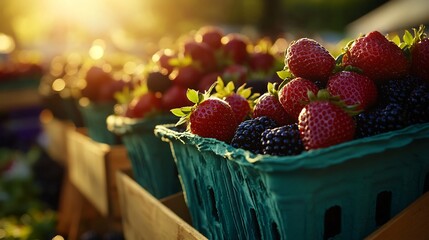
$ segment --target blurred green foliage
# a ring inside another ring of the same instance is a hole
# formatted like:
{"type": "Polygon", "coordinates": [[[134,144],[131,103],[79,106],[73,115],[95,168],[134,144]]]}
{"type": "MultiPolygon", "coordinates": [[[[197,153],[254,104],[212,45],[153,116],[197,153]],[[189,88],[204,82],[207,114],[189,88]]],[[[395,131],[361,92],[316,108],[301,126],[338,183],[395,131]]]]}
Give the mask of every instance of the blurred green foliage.
{"type": "Polygon", "coordinates": [[[0,240],[40,239],[51,239],[55,232],[56,218],[56,212],[46,207],[44,203],[40,201],[39,196],[40,192],[34,181],[33,174],[12,173],[15,172],[22,172],[22,170],[16,170],[16,168],[30,168],[35,162],[40,155],[40,149],[34,148],[25,153],[5,148],[0,148],[0,159],[8,159],[13,162],[12,168],[0,173],[0,240]]]}

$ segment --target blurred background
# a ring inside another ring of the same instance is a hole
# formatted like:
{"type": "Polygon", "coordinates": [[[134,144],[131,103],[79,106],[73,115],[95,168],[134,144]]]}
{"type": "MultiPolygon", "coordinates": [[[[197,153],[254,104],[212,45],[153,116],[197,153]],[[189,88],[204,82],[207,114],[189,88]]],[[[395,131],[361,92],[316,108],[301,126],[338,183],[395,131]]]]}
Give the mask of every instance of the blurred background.
{"type": "Polygon", "coordinates": [[[0,5],[0,52],[6,52],[15,49],[37,50],[47,58],[62,52],[88,48],[92,41],[99,38],[104,39],[110,46],[122,51],[128,51],[136,53],[145,53],[155,48],[160,48],[156,44],[167,45],[180,35],[205,25],[214,25],[221,26],[231,31],[244,31],[248,34],[255,34],[276,37],[286,34],[291,37],[305,35],[319,35],[336,40],[347,35],[355,36],[372,28],[376,28],[381,31],[390,31],[417,26],[428,21],[428,1],[424,0],[351,0],[347,1],[337,0],[220,0],[214,1],[200,0],[26,0],[1,0],[0,5]]]}
{"type": "MultiPolygon", "coordinates": [[[[81,127],[83,123],[78,111],[74,91],[78,88],[82,89],[80,72],[88,59],[93,63],[100,61],[109,62],[111,72],[120,68],[119,75],[112,82],[140,80],[146,66],[160,49],[175,48],[180,39],[192,36],[201,27],[211,25],[220,27],[226,33],[242,33],[255,43],[266,37],[274,42],[281,66],[275,65],[274,73],[283,67],[283,55],[288,43],[301,37],[309,37],[319,40],[335,57],[347,41],[374,30],[380,31],[384,34],[403,34],[405,29],[417,28],[420,24],[429,25],[429,0],[189,0],[0,0],[0,239],[48,239],[55,235],[55,224],[64,173],[64,163],[57,163],[48,152],[50,145],[42,126],[51,119],[72,120],[76,127],[81,127]],[[46,114],[47,107],[52,113],[46,114]]],[[[106,90],[110,95],[116,87],[106,90]]],[[[60,151],[60,157],[67,155],[60,151]]]]}

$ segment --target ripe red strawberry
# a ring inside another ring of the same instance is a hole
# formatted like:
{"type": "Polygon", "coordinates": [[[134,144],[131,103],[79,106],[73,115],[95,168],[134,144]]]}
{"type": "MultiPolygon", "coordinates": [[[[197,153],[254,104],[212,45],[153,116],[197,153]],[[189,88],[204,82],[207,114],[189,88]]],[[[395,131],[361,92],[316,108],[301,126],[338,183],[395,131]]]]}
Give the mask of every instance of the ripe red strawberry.
{"type": "Polygon", "coordinates": [[[327,147],[351,140],[353,139],[355,132],[355,124],[352,116],[348,113],[340,106],[329,100],[330,97],[326,90],[320,90],[318,94],[317,98],[313,98],[310,93],[309,99],[312,101],[303,108],[299,116],[299,122],[298,120],[300,134],[306,150],[322,148],[327,147]]]}
{"type": "Polygon", "coordinates": [[[276,121],[279,126],[285,125],[295,122],[290,116],[284,109],[280,102],[279,102],[277,89],[272,83],[268,83],[268,91],[258,98],[255,103],[253,110],[253,118],[261,117],[262,116],[266,116],[276,121]]]}
{"type": "Polygon", "coordinates": [[[187,88],[183,87],[179,85],[173,85],[166,91],[162,94],[162,98],[161,99],[162,103],[162,107],[164,110],[168,110],[185,106],[192,104],[188,99],[186,96],[187,88]]]}
{"type": "Polygon", "coordinates": [[[219,77],[217,80],[215,89],[217,90],[214,96],[218,97],[226,101],[231,107],[234,113],[235,118],[238,124],[247,118],[251,116],[253,105],[254,100],[260,95],[258,94],[252,94],[251,89],[249,88],[245,88],[245,84],[241,85],[235,92],[235,87],[233,82],[228,82],[225,87],[223,80],[219,77]]]}
{"type": "Polygon", "coordinates": [[[196,86],[200,80],[202,73],[200,70],[192,65],[186,65],[188,66],[183,66],[175,68],[169,75],[170,79],[172,79],[173,83],[174,84],[182,86],[186,88],[192,88],[196,86]]]}
{"type": "Polygon", "coordinates": [[[147,92],[141,96],[133,99],[130,103],[128,107],[126,112],[126,116],[132,118],[142,118],[146,116],[148,114],[152,113],[161,109],[161,101],[160,97],[156,95],[157,94],[151,92],[147,92]]]}
{"type": "Polygon", "coordinates": [[[390,41],[378,31],[373,31],[365,36],[358,38],[345,53],[342,60],[344,66],[353,66],[361,69],[364,75],[366,75],[376,82],[380,82],[388,79],[400,77],[407,73],[409,66],[408,60],[402,51],[394,42],[390,41]]]}
{"type": "Polygon", "coordinates": [[[297,77],[284,85],[279,91],[279,100],[284,109],[294,120],[296,122],[300,113],[302,109],[308,101],[308,96],[307,92],[312,91],[315,95],[319,89],[315,83],[309,80],[299,77],[297,77]]]}
{"type": "Polygon", "coordinates": [[[177,55],[173,50],[169,49],[161,49],[152,56],[152,61],[157,64],[157,65],[163,69],[165,69],[167,72],[168,73],[172,72],[174,68],[174,66],[170,64],[170,60],[176,57],[177,57],[177,55]]]}
{"type": "Polygon", "coordinates": [[[235,132],[237,126],[237,122],[234,118],[234,114],[231,108],[228,103],[220,99],[216,98],[209,98],[199,104],[195,110],[191,113],[190,118],[190,129],[191,133],[198,135],[202,137],[214,138],[226,142],[230,142],[235,132]]]}
{"type": "Polygon", "coordinates": [[[412,49],[412,73],[429,82],[429,38],[424,38],[424,39],[414,44],[413,48],[412,49]]]}
{"type": "Polygon", "coordinates": [[[251,70],[254,71],[258,71],[267,72],[271,70],[274,66],[275,62],[275,56],[267,52],[255,52],[250,54],[249,59],[249,65],[251,70]]]}
{"type": "Polygon", "coordinates": [[[328,81],[327,88],[329,92],[332,96],[338,96],[348,105],[352,105],[359,104],[360,109],[366,109],[376,103],[377,99],[377,88],[375,84],[371,79],[366,76],[353,72],[346,71],[342,71],[330,77],[328,81]]]}
{"type": "Polygon", "coordinates": [[[235,85],[241,86],[242,84],[246,83],[248,75],[248,70],[246,66],[237,64],[234,64],[227,67],[223,70],[222,77],[225,81],[229,82],[231,81],[235,83],[235,85]]]}
{"type": "Polygon", "coordinates": [[[217,79],[220,75],[220,73],[216,72],[212,72],[214,73],[205,74],[201,79],[198,84],[197,89],[198,91],[203,92],[209,89],[211,85],[217,81],[217,79]]]}
{"type": "Polygon", "coordinates": [[[236,119],[235,121],[234,113],[231,107],[227,102],[216,97],[209,97],[212,88],[204,94],[204,95],[194,90],[188,90],[188,97],[195,105],[191,107],[186,107],[171,109],[172,113],[182,118],[175,125],[180,125],[188,122],[187,129],[192,133],[202,137],[213,138],[229,143],[234,135],[236,129],[238,125],[236,119]]]}
{"type": "Polygon", "coordinates": [[[291,43],[288,48],[286,52],[285,61],[285,65],[295,77],[300,77],[308,79],[312,81],[318,80],[323,81],[327,79],[332,72],[335,66],[335,60],[329,52],[321,45],[316,41],[312,39],[306,38],[302,38],[298,40],[291,43]]]}
{"type": "Polygon", "coordinates": [[[237,64],[243,64],[247,61],[249,53],[248,53],[247,49],[248,41],[243,35],[239,34],[228,34],[222,38],[222,42],[223,44],[222,49],[226,58],[237,64]]]}
{"type": "Polygon", "coordinates": [[[206,26],[199,29],[195,36],[195,40],[198,42],[203,42],[210,46],[213,49],[219,49],[222,45],[222,44],[221,40],[224,35],[223,31],[220,28],[212,26],[206,26]]]}
{"type": "Polygon", "coordinates": [[[185,56],[187,55],[191,57],[193,61],[198,63],[201,69],[206,72],[209,72],[216,69],[217,68],[217,64],[215,56],[214,51],[210,46],[203,42],[188,41],[184,44],[184,48],[183,52],[185,56]]]}

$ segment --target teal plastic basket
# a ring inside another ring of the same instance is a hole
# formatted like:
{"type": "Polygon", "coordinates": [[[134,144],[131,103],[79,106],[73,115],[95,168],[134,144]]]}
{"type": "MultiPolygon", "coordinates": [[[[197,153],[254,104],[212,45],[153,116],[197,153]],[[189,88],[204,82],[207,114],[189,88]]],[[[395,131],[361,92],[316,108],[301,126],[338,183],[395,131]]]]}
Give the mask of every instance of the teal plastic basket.
{"type": "Polygon", "coordinates": [[[194,226],[210,239],[361,239],[368,235],[410,204],[429,189],[429,124],[420,124],[396,131],[348,142],[327,148],[309,151],[297,156],[283,157],[253,154],[248,151],[233,148],[229,145],[211,138],[202,138],[189,133],[176,131],[167,125],[157,126],[154,132],[157,136],[170,143],[176,161],[194,226]]]}
{"type": "Polygon", "coordinates": [[[114,103],[109,102],[107,103],[91,103],[86,106],[79,106],[79,110],[82,116],[83,122],[88,131],[88,136],[94,141],[111,145],[116,145],[120,144],[120,138],[112,132],[108,130],[106,120],[109,115],[113,114],[114,108],[114,103]]]}
{"type": "Polygon", "coordinates": [[[170,114],[163,114],[145,118],[141,120],[135,120],[128,118],[117,116],[110,116],[108,119],[108,125],[109,129],[121,137],[126,148],[132,165],[133,176],[139,184],[157,198],[163,198],[182,191],[181,185],[178,176],[177,168],[172,155],[169,144],[162,141],[154,135],[154,129],[156,125],[162,124],[173,123],[177,121],[177,117],[170,114]]]}

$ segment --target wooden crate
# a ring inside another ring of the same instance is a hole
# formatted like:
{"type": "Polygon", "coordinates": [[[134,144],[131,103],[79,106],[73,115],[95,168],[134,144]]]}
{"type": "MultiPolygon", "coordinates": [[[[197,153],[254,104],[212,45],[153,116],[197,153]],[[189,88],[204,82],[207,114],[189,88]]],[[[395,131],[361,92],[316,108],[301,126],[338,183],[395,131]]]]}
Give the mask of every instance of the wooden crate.
{"type": "Polygon", "coordinates": [[[384,239],[394,240],[411,239],[418,240],[429,239],[429,192],[428,192],[422,196],[409,206],[376,231],[366,238],[366,240],[386,240],[384,239]]]}
{"type": "Polygon", "coordinates": [[[118,218],[122,217],[121,216],[119,205],[118,194],[116,183],[115,172],[124,169],[131,169],[131,164],[127,156],[126,148],[122,145],[110,146],[106,144],[96,142],[89,138],[86,133],[86,129],[77,127],[75,131],[71,131],[67,134],[68,162],[69,176],[71,181],[78,189],[94,206],[104,216],[118,218]]]}
{"type": "Polygon", "coordinates": [[[190,220],[190,216],[182,193],[176,194],[163,199],[159,200],[154,197],[137,183],[133,179],[128,173],[122,171],[117,173],[117,182],[119,190],[120,205],[122,208],[122,222],[124,234],[127,240],[146,239],[150,240],[155,239],[207,239],[189,224],[190,220]]]}
{"type": "Polygon", "coordinates": [[[40,121],[42,125],[43,130],[46,136],[46,144],[45,148],[50,157],[55,161],[59,163],[64,166],[67,166],[67,135],[69,131],[74,131],[75,128],[73,123],[67,121],[61,120],[54,118],[52,113],[48,110],[43,110],[40,115],[40,121]]]}

